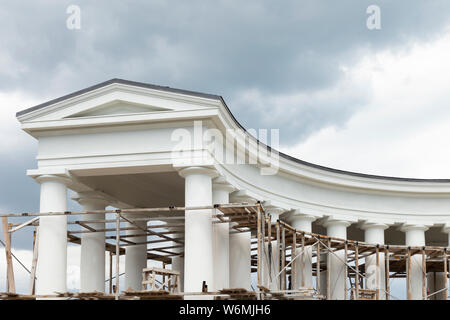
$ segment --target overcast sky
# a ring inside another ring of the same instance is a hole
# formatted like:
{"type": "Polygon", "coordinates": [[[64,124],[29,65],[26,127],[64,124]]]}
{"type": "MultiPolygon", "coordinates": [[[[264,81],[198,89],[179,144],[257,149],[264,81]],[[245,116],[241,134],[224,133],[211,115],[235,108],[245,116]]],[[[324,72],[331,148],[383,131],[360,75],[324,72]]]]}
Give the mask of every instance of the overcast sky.
{"type": "Polygon", "coordinates": [[[304,160],[340,169],[383,175],[425,178],[450,178],[450,80],[450,4],[449,0],[419,1],[346,0],[240,1],[169,1],[165,0],[115,1],[12,0],[1,3],[0,12],[0,211],[38,211],[39,187],[24,174],[26,169],[35,168],[36,143],[32,138],[21,132],[14,112],[115,77],[222,95],[238,120],[247,128],[280,129],[281,150],[304,160]],[[81,30],[70,30],[66,27],[67,7],[73,3],[81,8],[81,30]],[[377,4],[381,10],[381,30],[369,30],[366,25],[368,5],[377,4]]]}

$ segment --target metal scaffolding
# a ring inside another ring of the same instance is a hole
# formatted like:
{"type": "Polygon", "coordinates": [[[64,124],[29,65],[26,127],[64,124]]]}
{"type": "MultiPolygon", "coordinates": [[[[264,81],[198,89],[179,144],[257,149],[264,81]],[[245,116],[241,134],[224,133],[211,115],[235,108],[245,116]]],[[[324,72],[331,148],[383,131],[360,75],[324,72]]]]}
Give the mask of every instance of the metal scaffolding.
{"type": "Polygon", "coordinates": [[[33,299],[43,297],[63,297],[73,299],[166,299],[181,298],[185,295],[211,295],[218,299],[330,299],[331,286],[328,257],[334,255],[341,261],[345,271],[345,299],[380,299],[382,293],[388,299],[393,299],[390,288],[390,280],[394,278],[406,278],[407,288],[407,297],[411,299],[411,284],[410,273],[412,256],[420,256],[422,260],[422,298],[426,300],[441,292],[446,300],[448,295],[448,259],[447,248],[434,246],[412,247],[393,245],[377,245],[351,240],[341,239],[299,230],[280,220],[273,223],[261,204],[234,203],[221,205],[190,207],[139,208],[119,210],[98,210],[75,212],[22,213],[1,215],[3,224],[4,239],[7,267],[7,292],[0,294],[0,299],[33,299]],[[251,232],[251,272],[256,274],[256,289],[252,291],[240,288],[227,288],[219,291],[189,292],[165,292],[164,280],[158,291],[148,290],[139,292],[121,291],[119,287],[119,273],[120,256],[124,254],[126,247],[141,244],[152,245],[147,252],[147,259],[160,261],[164,268],[171,263],[171,257],[184,256],[184,238],[175,236],[184,234],[184,211],[211,209],[213,223],[230,223],[230,232],[251,232]],[[114,215],[105,219],[68,221],[68,225],[80,226],[79,230],[69,230],[67,234],[68,243],[81,244],[81,234],[101,232],[105,233],[105,249],[109,254],[109,293],[77,293],[63,292],[48,296],[35,296],[36,267],[38,260],[39,218],[43,216],[56,216],[60,215],[81,217],[86,215],[100,213],[114,215]],[[30,291],[28,295],[17,294],[14,279],[13,258],[17,260],[12,251],[11,235],[26,227],[34,228],[33,237],[33,258],[30,273],[30,291]],[[377,267],[384,266],[384,279],[377,273],[375,290],[368,289],[362,280],[367,278],[364,261],[370,256],[375,257],[377,267]],[[427,272],[444,272],[446,287],[434,292],[427,292],[425,277],[427,272]],[[311,254],[312,276],[315,280],[312,287],[306,287],[305,282],[306,275],[305,256],[307,249],[311,254]],[[29,221],[18,224],[12,224],[8,222],[20,217],[32,217],[29,221]],[[144,220],[157,222],[144,228],[136,223],[144,220]],[[135,242],[133,238],[144,236],[151,237],[145,242],[135,242]],[[92,224],[105,222],[105,228],[95,229],[92,224]],[[131,234],[122,234],[130,230],[139,230],[143,233],[131,234]],[[326,272],[326,287],[322,286],[324,272],[326,272]],[[127,213],[132,213],[134,218],[126,217],[127,213]],[[277,290],[273,289],[270,285],[276,283],[277,290]],[[262,279],[269,279],[269,287],[262,279]],[[276,254],[272,254],[274,245],[276,254]]]}

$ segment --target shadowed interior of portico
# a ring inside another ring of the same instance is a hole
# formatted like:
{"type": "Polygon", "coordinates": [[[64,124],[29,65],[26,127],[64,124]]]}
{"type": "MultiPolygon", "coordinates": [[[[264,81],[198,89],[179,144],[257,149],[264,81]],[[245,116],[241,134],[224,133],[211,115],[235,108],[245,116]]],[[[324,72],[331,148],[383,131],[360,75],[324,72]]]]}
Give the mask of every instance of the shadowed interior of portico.
{"type": "Polygon", "coordinates": [[[170,172],[161,172],[151,173],[129,174],[92,176],[82,176],[77,179],[94,190],[99,190],[112,197],[135,208],[162,207],[170,204],[176,206],[183,206],[185,202],[184,196],[184,179],[180,177],[176,171],[170,172]]]}

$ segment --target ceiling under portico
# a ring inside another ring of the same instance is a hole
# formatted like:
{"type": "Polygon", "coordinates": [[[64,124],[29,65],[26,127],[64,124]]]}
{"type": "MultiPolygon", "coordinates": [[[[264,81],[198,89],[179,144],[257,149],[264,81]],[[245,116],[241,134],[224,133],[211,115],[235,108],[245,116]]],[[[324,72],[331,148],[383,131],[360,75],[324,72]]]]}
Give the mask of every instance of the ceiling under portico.
{"type": "Polygon", "coordinates": [[[138,208],[150,208],[174,206],[184,206],[184,179],[176,172],[157,172],[153,173],[127,174],[114,175],[88,176],[79,177],[78,181],[95,190],[100,191],[123,203],[126,203],[138,208]]]}

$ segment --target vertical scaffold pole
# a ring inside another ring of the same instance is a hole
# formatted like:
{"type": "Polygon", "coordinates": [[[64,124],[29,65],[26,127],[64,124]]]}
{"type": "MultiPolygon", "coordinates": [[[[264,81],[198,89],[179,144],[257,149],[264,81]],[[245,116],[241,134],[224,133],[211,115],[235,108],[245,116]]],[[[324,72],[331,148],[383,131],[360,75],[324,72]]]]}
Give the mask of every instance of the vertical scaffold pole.
{"type": "Polygon", "coordinates": [[[444,263],[444,273],[445,285],[444,296],[444,300],[447,300],[448,298],[448,269],[447,250],[448,249],[444,248],[443,256],[444,260],[443,265],[444,263]]]}
{"type": "Polygon", "coordinates": [[[269,271],[268,270],[265,266],[265,262],[264,261],[266,257],[265,254],[266,250],[265,246],[266,238],[266,228],[265,224],[266,220],[265,214],[263,211],[261,214],[261,256],[260,260],[261,268],[261,285],[265,284],[265,279],[268,275],[265,274],[269,271]]]}
{"type": "Polygon", "coordinates": [[[272,225],[271,221],[271,217],[269,214],[268,222],[267,222],[268,248],[267,252],[268,258],[268,265],[267,265],[269,277],[269,283],[271,283],[275,280],[273,279],[272,260],[273,259],[272,252],[272,230],[271,225],[272,225]]]}
{"type": "Polygon", "coordinates": [[[258,203],[257,210],[257,260],[257,287],[261,286],[262,275],[261,272],[261,261],[262,243],[262,239],[261,235],[262,231],[262,226],[261,211],[260,206],[258,203]]]}
{"type": "Polygon", "coordinates": [[[426,277],[426,256],[425,247],[423,247],[422,250],[422,289],[422,296],[423,300],[427,300],[427,296],[426,277]]]}
{"type": "Polygon", "coordinates": [[[329,237],[327,243],[329,254],[328,252],[327,261],[327,300],[330,300],[331,298],[331,274],[330,269],[331,261],[330,257],[332,253],[331,242],[330,238],[329,237]]]}
{"type": "Polygon", "coordinates": [[[112,281],[113,277],[113,253],[114,252],[110,251],[109,264],[109,293],[112,294],[113,292],[112,293],[113,283],[112,285],[113,279],[112,281]]]}
{"type": "Polygon", "coordinates": [[[36,271],[38,258],[39,228],[40,227],[36,227],[36,229],[33,233],[33,255],[32,266],[30,274],[30,294],[33,295],[35,294],[36,278],[36,271]]]}
{"type": "Polygon", "coordinates": [[[385,251],[385,280],[386,296],[386,300],[390,300],[390,270],[389,251],[389,246],[386,246],[385,251]]]}
{"type": "Polygon", "coordinates": [[[285,269],[286,261],[286,245],[285,232],[285,228],[283,225],[281,232],[282,249],[281,256],[282,254],[281,261],[281,265],[282,275],[281,273],[282,287],[281,285],[282,290],[286,290],[287,289],[286,282],[286,273],[285,269]]]}
{"type": "Polygon", "coordinates": [[[347,300],[348,298],[348,289],[347,285],[348,275],[348,267],[346,263],[347,263],[348,257],[348,241],[345,241],[344,246],[344,277],[345,281],[344,284],[344,300],[347,300]]]}
{"type": "Polygon", "coordinates": [[[359,278],[359,251],[358,242],[356,242],[355,247],[355,295],[354,299],[357,300],[358,300],[359,296],[360,276],[359,278]]]}
{"type": "Polygon", "coordinates": [[[120,210],[117,210],[116,213],[116,271],[115,269],[116,276],[115,274],[116,280],[115,299],[118,300],[119,298],[119,280],[120,254],[120,210]]]}
{"type": "Polygon", "coordinates": [[[296,255],[295,250],[296,252],[296,231],[294,228],[293,232],[293,236],[291,254],[291,290],[295,290],[297,289],[296,272],[296,264],[294,260],[296,255]]]}
{"type": "Polygon", "coordinates": [[[411,271],[411,250],[409,246],[407,249],[407,263],[406,261],[407,272],[406,277],[407,275],[407,298],[408,300],[412,300],[411,287],[411,279],[410,275],[411,271]]]}
{"type": "Polygon", "coordinates": [[[320,241],[320,237],[319,240],[317,243],[317,247],[316,256],[317,256],[316,263],[316,285],[318,294],[321,294],[321,283],[320,285],[321,279],[321,268],[320,263],[321,265],[320,241]]]}
{"type": "Polygon", "coordinates": [[[7,289],[8,293],[15,293],[15,283],[13,267],[11,249],[11,235],[9,231],[8,218],[6,217],[2,217],[3,226],[3,230],[5,243],[6,263],[7,263],[7,289]]]}
{"type": "Polygon", "coordinates": [[[305,267],[305,242],[304,237],[305,239],[305,234],[303,233],[301,233],[301,251],[302,249],[301,256],[301,269],[302,267],[301,274],[302,275],[301,284],[302,288],[306,287],[305,286],[305,280],[306,276],[305,267]]]}
{"type": "Polygon", "coordinates": [[[276,248],[277,256],[276,254],[277,262],[276,260],[277,266],[275,269],[276,280],[277,286],[280,290],[281,288],[281,275],[278,275],[280,269],[281,263],[280,244],[280,224],[279,220],[277,220],[276,227],[276,240],[277,238],[276,248]]]}
{"type": "Polygon", "coordinates": [[[379,300],[380,298],[380,287],[381,283],[380,274],[380,267],[379,250],[379,246],[377,243],[376,248],[376,300],[379,300]]]}

